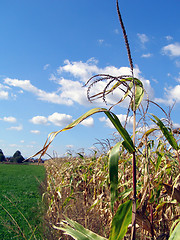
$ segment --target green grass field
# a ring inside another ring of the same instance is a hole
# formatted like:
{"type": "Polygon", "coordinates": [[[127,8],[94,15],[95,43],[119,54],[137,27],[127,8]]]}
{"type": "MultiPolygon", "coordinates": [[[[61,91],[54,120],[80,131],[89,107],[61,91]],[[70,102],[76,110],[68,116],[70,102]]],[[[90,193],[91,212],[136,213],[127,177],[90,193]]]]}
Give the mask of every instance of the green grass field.
{"type": "Polygon", "coordinates": [[[0,239],[42,239],[43,210],[43,206],[41,198],[40,189],[40,184],[45,178],[45,170],[44,166],[32,165],[20,165],[0,164],[0,228],[0,239]],[[35,236],[31,237],[34,230],[35,236]]]}

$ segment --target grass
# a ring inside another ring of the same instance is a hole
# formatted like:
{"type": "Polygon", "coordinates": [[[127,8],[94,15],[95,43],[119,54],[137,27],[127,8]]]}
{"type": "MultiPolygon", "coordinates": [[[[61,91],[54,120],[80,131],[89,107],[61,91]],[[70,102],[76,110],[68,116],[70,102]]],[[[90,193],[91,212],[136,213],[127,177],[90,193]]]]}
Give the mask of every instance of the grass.
{"type": "MultiPolygon", "coordinates": [[[[35,231],[35,236],[37,236],[37,239],[42,239],[41,229],[43,221],[43,206],[41,199],[40,188],[40,184],[45,178],[45,170],[44,166],[30,165],[21,165],[1,164],[0,167],[0,231],[0,239],[30,239],[33,231],[35,231]]],[[[32,239],[36,239],[33,236],[32,239]]]]}

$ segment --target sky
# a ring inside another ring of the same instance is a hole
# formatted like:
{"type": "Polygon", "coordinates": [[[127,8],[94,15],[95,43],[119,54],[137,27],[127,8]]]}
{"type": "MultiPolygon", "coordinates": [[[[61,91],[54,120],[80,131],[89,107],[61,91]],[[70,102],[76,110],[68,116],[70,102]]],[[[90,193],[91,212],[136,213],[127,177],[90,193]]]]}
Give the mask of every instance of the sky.
{"type": "MultiPolygon", "coordinates": [[[[100,99],[92,103],[88,102],[87,95],[87,87],[83,87],[89,78],[97,74],[108,74],[115,76],[130,74],[129,63],[122,33],[118,19],[115,0],[9,0],[0,0],[0,110],[0,146],[5,156],[12,156],[16,150],[20,150],[24,157],[29,157],[41,149],[50,132],[60,130],[93,107],[104,107],[109,108],[122,94],[116,93],[108,99],[107,107],[100,99]]],[[[134,67],[134,75],[142,81],[147,92],[149,99],[156,102],[167,111],[176,102],[171,115],[175,127],[180,127],[180,35],[179,18],[180,0],[154,0],[150,1],[138,0],[120,0],[119,5],[129,41],[134,67]]],[[[98,113],[85,120],[79,125],[73,129],[59,134],[54,140],[48,151],[51,156],[63,156],[68,149],[75,153],[84,150],[89,154],[98,140],[112,139],[115,130],[108,121],[104,113],[98,113]]],[[[123,124],[128,106],[127,101],[113,108],[112,111],[117,114],[123,124]]],[[[151,104],[148,112],[156,114],[160,119],[164,117],[161,110],[151,104]]],[[[98,86],[94,85],[90,90],[93,95],[104,88],[106,83],[100,82],[98,86]]],[[[131,118],[128,124],[130,130],[132,123],[131,118]]]]}

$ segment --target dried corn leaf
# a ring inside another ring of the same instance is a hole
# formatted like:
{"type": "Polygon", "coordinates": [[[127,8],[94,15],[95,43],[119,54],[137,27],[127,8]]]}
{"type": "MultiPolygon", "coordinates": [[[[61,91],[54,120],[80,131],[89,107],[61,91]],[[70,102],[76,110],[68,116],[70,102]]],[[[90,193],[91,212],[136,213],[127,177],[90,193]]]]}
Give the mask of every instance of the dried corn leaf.
{"type": "Polygon", "coordinates": [[[164,186],[166,190],[168,195],[172,197],[172,199],[176,199],[178,203],[179,202],[180,204],[180,191],[176,188],[171,185],[163,183],[163,187],[164,186]]]}

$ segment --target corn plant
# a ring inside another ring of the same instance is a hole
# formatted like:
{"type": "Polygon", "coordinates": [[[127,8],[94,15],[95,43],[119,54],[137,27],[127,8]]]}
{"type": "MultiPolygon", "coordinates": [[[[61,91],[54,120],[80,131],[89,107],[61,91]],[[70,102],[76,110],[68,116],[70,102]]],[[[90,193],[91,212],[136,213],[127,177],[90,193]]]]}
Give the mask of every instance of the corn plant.
{"type": "MultiPolygon", "coordinates": [[[[171,128],[166,127],[164,123],[155,115],[151,115],[151,119],[156,125],[156,127],[143,131],[139,143],[136,147],[136,112],[139,111],[143,115],[141,119],[146,127],[146,117],[149,101],[146,108],[141,104],[145,91],[143,84],[140,80],[134,77],[134,71],[132,57],[125,28],[122,19],[119,7],[118,0],[116,0],[117,11],[123,34],[127,51],[131,71],[131,75],[124,75],[116,77],[106,74],[98,74],[92,77],[87,81],[86,86],[88,86],[87,95],[90,102],[100,98],[107,104],[107,96],[111,95],[114,91],[120,90],[122,96],[117,103],[113,105],[110,109],[102,108],[93,108],[81,116],[76,120],[61,130],[50,133],[43,147],[35,156],[40,154],[40,158],[45,154],[48,148],[56,136],[61,132],[72,129],[85,119],[97,113],[104,113],[111,122],[121,137],[121,140],[112,147],[108,153],[108,170],[106,163],[100,172],[97,166],[104,157],[86,159],[80,153],[81,165],[78,158],[64,162],[68,165],[60,171],[56,163],[51,160],[50,164],[47,168],[49,172],[48,185],[48,192],[50,204],[49,210],[52,215],[58,212],[59,216],[53,224],[55,228],[63,231],[75,239],[107,239],[107,236],[102,237],[87,229],[89,225],[88,213],[99,204],[103,204],[101,209],[108,209],[108,204],[112,212],[107,211],[108,215],[102,215],[108,219],[107,224],[111,224],[109,234],[109,240],[122,239],[129,230],[129,226],[131,222],[131,234],[129,239],[133,240],[136,239],[136,222],[140,227],[140,239],[146,239],[145,236],[152,239],[165,236],[169,236],[170,226],[171,219],[177,219],[180,215],[178,210],[176,201],[180,204],[180,190],[176,187],[180,175],[176,176],[180,166],[179,151],[179,146],[177,141],[171,128]],[[77,200],[77,194],[82,193],[80,198],[85,210],[84,227],[66,217],[65,221],[61,222],[61,227],[57,226],[58,222],[62,217],[63,212],[67,213],[70,208],[72,216],[72,208],[69,203],[77,200]],[[129,105],[127,115],[132,111],[133,119],[133,136],[131,137],[116,115],[112,112],[112,108],[123,101],[129,98],[129,105]],[[104,81],[106,85],[103,90],[91,96],[91,89],[98,83],[104,81]],[[156,135],[151,139],[149,137],[159,129],[163,135],[155,141],[156,135]],[[109,185],[110,187],[110,199],[104,202],[102,200],[106,194],[107,199],[109,185]],[[100,176],[103,180],[97,183],[96,176],[100,176]],[[88,197],[93,195],[94,202],[90,201],[88,197]],[[59,177],[61,179],[57,185],[56,182],[59,177]],[[172,149],[176,152],[174,157],[172,149]],[[59,200],[61,204],[56,204],[59,200]],[[63,194],[66,198],[62,199],[63,194]],[[109,173],[107,176],[107,169],[109,173]]],[[[178,224],[169,238],[174,240],[175,233],[179,231],[179,225],[178,224]]]]}

